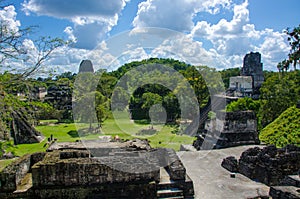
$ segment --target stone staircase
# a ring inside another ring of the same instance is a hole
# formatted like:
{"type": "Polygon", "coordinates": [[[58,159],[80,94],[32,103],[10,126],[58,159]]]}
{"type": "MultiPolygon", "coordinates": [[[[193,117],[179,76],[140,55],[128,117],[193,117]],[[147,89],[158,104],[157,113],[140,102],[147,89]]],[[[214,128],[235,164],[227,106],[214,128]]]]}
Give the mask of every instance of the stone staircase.
{"type": "Polygon", "coordinates": [[[161,167],[160,170],[160,181],[157,187],[157,198],[160,199],[182,199],[186,198],[184,195],[184,190],[179,187],[178,182],[174,181],[171,180],[169,175],[165,168],[161,167]]]}

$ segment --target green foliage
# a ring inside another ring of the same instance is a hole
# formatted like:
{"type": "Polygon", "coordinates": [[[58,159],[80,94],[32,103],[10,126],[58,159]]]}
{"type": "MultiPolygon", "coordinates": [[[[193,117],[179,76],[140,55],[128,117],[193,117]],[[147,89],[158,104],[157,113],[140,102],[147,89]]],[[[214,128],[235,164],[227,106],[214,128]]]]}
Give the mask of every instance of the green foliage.
{"type": "Polygon", "coordinates": [[[221,73],[222,78],[224,83],[224,85],[226,89],[229,88],[230,78],[230,77],[239,76],[240,74],[240,68],[230,68],[228,69],[222,70],[221,73]]]}
{"type": "Polygon", "coordinates": [[[283,147],[287,145],[288,144],[296,144],[294,145],[300,146],[300,109],[295,107],[296,106],[292,106],[285,111],[275,120],[267,126],[260,132],[259,137],[261,141],[267,144],[272,144],[277,146],[278,147],[283,147]]]}
{"type": "Polygon", "coordinates": [[[58,119],[59,121],[62,117],[63,119],[63,112],[65,111],[61,111],[56,109],[51,105],[48,103],[43,102],[39,101],[31,101],[27,103],[33,108],[35,116],[35,119],[40,120],[58,119]]]}
{"type": "Polygon", "coordinates": [[[258,100],[253,100],[252,98],[244,97],[246,98],[241,98],[236,101],[234,101],[227,105],[226,110],[226,111],[230,112],[237,111],[243,111],[252,110],[257,114],[259,110],[260,106],[260,104],[258,100]]]}
{"type": "Polygon", "coordinates": [[[270,74],[270,75],[263,84],[260,90],[261,94],[260,96],[261,100],[261,107],[259,111],[259,115],[261,118],[261,123],[262,127],[264,127],[273,121],[284,111],[288,108],[292,106],[297,104],[300,99],[300,71],[294,71],[292,72],[288,72],[283,75],[276,73],[270,74]]]}
{"type": "Polygon", "coordinates": [[[299,64],[300,58],[300,24],[299,26],[294,28],[292,31],[289,29],[286,30],[286,34],[288,35],[288,39],[291,49],[290,48],[290,53],[288,54],[289,60],[288,58],[288,63],[293,64],[295,71],[296,69],[296,65],[299,64]]]}

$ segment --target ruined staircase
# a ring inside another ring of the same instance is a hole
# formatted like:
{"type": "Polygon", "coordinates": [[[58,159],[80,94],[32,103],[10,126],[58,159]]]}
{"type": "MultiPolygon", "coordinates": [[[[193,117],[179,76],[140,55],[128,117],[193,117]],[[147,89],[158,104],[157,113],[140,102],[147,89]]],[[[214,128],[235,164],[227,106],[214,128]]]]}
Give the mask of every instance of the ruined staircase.
{"type": "Polygon", "coordinates": [[[169,175],[165,168],[161,166],[160,171],[160,181],[157,188],[157,198],[160,199],[181,199],[185,198],[184,195],[184,191],[178,187],[178,184],[174,181],[171,180],[169,175]]]}

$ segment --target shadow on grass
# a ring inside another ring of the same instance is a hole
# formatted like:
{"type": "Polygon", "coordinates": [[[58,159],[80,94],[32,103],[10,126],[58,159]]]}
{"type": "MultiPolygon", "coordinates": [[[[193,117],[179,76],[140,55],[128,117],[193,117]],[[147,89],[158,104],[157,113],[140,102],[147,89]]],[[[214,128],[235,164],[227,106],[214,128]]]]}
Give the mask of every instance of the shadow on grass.
{"type": "Polygon", "coordinates": [[[78,138],[79,136],[78,131],[74,130],[72,130],[67,133],[67,134],[71,136],[73,138],[78,138]]]}
{"type": "Polygon", "coordinates": [[[100,129],[98,128],[82,128],[84,129],[79,129],[79,131],[76,130],[72,130],[67,133],[69,135],[73,138],[83,137],[86,136],[94,134],[100,133],[100,129]]]}

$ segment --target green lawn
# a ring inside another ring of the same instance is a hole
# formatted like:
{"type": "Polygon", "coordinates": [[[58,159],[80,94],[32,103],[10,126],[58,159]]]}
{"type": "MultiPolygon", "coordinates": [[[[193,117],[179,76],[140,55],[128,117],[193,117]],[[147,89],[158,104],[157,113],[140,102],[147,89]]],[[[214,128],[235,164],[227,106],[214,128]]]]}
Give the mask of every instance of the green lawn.
{"type": "MultiPolygon", "coordinates": [[[[88,140],[97,139],[103,135],[109,135],[113,136],[118,135],[120,138],[125,140],[130,139],[137,137],[143,139],[147,138],[150,142],[150,145],[155,148],[158,147],[172,148],[176,150],[179,150],[181,144],[191,144],[195,138],[185,135],[177,135],[170,132],[175,131],[175,127],[166,125],[167,126],[154,126],[155,129],[159,129],[158,133],[151,136],[137,136],[136,134],[142,129],[147,129],[152,126],[145,124],[137,124],[133,122],[119,121],[120,128],[113,119],[107,119],[104,124],[101,132],[89,134],[83,134],[79,132],[80,136],[78,135],[77,130],[85,132],[85,131],[90,126],[87,124],[64,124],[66,123],[58,124],[52,123],[48,125],[37,126],[36,129],[42,133],[46,138],[43,142],[39,143],[31,144],[21,144],[13,147],[9,147],[5,150],[14,152],[15,155],[20,156],[30,153],[45,151],[48,146],[44,146],[48,140],[46,139],[52,135],[59,142],[73,142],[80,139],[88,140]]],[[[10,160],[0,160],[0,170],[12,161],[10,160]]]]}

